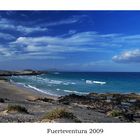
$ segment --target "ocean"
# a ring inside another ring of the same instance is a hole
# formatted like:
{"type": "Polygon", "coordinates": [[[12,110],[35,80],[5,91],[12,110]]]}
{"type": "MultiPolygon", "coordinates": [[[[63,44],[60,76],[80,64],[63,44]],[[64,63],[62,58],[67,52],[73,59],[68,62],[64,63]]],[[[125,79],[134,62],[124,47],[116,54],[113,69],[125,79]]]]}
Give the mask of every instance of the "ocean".
{"type": "Polygon", "coordinates": [[[140,73],[134,72],[49,72],[48,74],[44,74],[36,76],[14,76],[10,77],[10,80],[15,83],[19,85],[22,85],[26,87],[31,88],[38,91],[43,93],[57,96],[61,96],[71,94],[73,93],[81,95],[87,94],[92,92],[101,93],[122,93],[122,94],[135,92],[136,93],[140,93],[140,73]]]}

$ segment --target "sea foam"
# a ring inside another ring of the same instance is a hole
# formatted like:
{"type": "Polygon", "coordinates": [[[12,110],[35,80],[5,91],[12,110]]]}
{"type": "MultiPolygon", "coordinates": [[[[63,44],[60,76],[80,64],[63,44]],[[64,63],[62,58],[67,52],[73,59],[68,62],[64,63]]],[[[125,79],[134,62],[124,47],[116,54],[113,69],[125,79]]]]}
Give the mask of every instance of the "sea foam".
{"type": "Polygon", "coordinates": [[[27,87],[39,92],[50,95],[54,96],[58,96],[60,95],[53,94],[49,92],[45,91],[47,90],[42,90],[33,86],[29,85],[27,87]]]}
{"type": "Polygon", "coordinates": [[[65,92],[70,93],[81,94],[85,94],[87,93],[81,92],[70,90],[62,90],[65,92]]]}
{"type": "Polygon", "coordinates": [[[86,80],[86,84],[98,84],[102,85],[106,84],[106,82],[98,81],[86,80]]]}

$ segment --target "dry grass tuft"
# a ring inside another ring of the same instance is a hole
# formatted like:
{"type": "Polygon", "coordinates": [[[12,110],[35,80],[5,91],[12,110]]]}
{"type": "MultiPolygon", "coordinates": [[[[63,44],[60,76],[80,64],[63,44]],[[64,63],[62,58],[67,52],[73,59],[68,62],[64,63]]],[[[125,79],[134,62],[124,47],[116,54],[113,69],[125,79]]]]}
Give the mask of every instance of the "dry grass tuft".
{"type": "Polygon", "coordinates": [[[75,116],[74,115],[74,114],[66,110],[66,109],[57,108],[49,112],[44,116],[43,116],[42,120],[50,120],[48,121],[52,120],[64,118],[74,120],[76,122],[82,122],[75,116]]]}
{"type": "Polygon", "coordinates": [[[22,106],[18,105],[8,105],[7,110],[8,113],[13,112],[25,113],[28,114],[28,112],[26,108],[22,106]]]}

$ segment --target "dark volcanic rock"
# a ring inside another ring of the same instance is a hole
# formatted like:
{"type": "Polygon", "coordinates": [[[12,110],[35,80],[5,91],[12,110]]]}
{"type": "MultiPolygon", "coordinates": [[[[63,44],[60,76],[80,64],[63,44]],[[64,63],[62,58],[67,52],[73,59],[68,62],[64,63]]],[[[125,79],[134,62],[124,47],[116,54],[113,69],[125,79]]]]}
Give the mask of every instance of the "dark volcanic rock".
{"type": "Polygon", "coordinates": [[[2,98],[0,98],[0,103],[4,103],[6,101],[2,98]]]}
{"type": "Polygon", "coordinates": [[[107,114],[113,110],[119,110],[119,114],[120,116],[121,114],[120,119],[127,122],[131,122],[135,121],[135,116],[138,118],[140,118],[140,113],[136,113],[139,112],[140,112],[140,95],[134,94],[109,94],[111,93],[103,94],[91,93],[87,95],[79,95],[73,94],[65,96],[59,98],[59,103],[66,104],[64,105],[69,105],[71,104],[83,107],[87,106],[87,109],[90,109],[107,114]]]}
{"type": "Polygon", "coordinates": [[[46,98],[38,98],[34,101],[41,101],[46,102],[50,102],[50,103],[54,101],[53,99],[48,98],[44,97],[46,98]]]}
{"type": "Polygon", "coordinates": [[[95,109],[99,111],[100,110],[101,112],[105,112],[112,109],[112,104],[107,102],[103,100],[98,99],[100,98],[95,98],[91,97],[84,95],[86,96],[80,95],[82,96],[78,95],[72,94],[70,95],[69,95],[62,97],[59,98],[59,103],[66,104],[73,104],[75,103],[81,105],[86,105],[88,109],[95,109]]]}

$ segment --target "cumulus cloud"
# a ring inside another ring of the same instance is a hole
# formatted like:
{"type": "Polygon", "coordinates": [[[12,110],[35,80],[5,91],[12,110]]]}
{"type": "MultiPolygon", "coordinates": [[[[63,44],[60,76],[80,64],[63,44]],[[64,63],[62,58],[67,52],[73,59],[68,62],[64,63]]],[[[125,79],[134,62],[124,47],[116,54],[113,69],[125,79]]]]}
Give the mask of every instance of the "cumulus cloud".
{"type": "Polygon", "coordinates": [[[113,60],[113,61],[121,63],[132,63],[130,62],[140,63],[140,49],[137,49],[133,50],[127,51],[120,53],[122,54],[116,55],[112,58],[113,60]]]}

